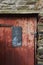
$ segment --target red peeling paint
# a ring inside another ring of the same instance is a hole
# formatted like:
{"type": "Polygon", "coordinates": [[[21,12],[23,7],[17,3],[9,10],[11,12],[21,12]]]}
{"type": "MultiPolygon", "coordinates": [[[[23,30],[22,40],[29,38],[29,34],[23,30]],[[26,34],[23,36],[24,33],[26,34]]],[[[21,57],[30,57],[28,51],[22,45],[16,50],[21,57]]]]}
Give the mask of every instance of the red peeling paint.
{"type": "Polygon", "coordinates": [[[0,65],[34,65],[34,35],[31,34],[34,33],[36,28],[36,22],[37,22],[35,18],[34,17],[32,18],[16,18],[18,19],[12,18],[13,19],[5,18],[0,18],[0,24],[7,24],[17,26],[21,26],[22,28],[22,45],[23,46],[14,48],[12,45],[12,30],[10,26],[10,28],[6,27],[0,27],[0,65]]]}

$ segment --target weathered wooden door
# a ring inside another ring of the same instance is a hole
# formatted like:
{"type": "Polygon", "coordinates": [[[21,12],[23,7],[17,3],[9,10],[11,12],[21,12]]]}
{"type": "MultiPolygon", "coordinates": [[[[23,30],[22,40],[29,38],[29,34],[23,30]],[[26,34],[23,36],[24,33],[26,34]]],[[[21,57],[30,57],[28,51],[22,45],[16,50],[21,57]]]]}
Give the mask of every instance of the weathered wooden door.
{"type": "Polygon", "coordinates": [[[10,54],[10,48],[8,47],[12,45],[10,44],[11,42],[11,28],[7,27],[0,27],[0,65],[6,65],[7,62],[7,65],[10,61],[11,64],[11,57],[12,51],[10,54]],[[9,35],[9,33],[10,33],[10,34],[9,35]],[[8,51],[8,49],[9,49],[9,50],[8,51]]]}
{"type": "Polygon", "coordinates": [[[19,18],[0,18],[0,24],[4,24],[7,25],[5,24],[9,25],[7,24],[12,25],[15,27],[19,26],[18,27],[20,26],[22,29],[22,43],[21,44],[23,45],[16,47],[15,48],[12,44],[12,27],[0,27],[0,65],[34,65],[34,48],[35,50],[34,46],[35,48],[34,44],[35,46],[34,42],[35,44],[34,39],[34,33],[36,32],[36,28],[37,18],[35,17],[27,17],[29,18],[25,17],[21,17],[23,18],[19,17],[19,18]]]}

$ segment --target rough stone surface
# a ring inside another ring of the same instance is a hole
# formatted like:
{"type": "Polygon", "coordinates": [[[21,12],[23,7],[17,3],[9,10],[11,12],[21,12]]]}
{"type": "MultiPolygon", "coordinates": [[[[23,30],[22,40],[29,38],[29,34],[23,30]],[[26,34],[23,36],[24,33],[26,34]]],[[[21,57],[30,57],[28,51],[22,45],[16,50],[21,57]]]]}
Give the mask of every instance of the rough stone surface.
{"type": "Polygon", "coordinates": [[[39,33],[38,34],[38,40],[37,43],[38,41],[37,47],[38,45],[37,50],[37,61],[38,65],[43,65],[43,52],[42,54],[43,50],[43,16],[41,16],[38,23],[38,32],[41,32],[39,33]]]}
{"type": "Polygon", "coordinates": [[[22,10],[39,10],[43,9],[43,1],[41,0],[0,0],[0,10],[5,10],[3,11],[8,10],[19,10],[17,11],[22,10]]]}

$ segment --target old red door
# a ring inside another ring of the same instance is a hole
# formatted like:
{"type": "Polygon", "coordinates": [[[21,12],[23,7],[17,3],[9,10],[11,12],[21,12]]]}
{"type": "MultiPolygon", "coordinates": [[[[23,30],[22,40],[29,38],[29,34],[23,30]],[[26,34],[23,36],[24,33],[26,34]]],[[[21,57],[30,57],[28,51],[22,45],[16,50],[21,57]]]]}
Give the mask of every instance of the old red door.
{"type": "Polygon", "coordinates": [[[13,47],[12,44],[12,28],[10,27],[0,27],[0,65],[34,65],[34,34],[33,34],[36,30],[36,28],[37,18],[33,16],[29,16],[31,17],[16,17],[8,18],[6,17],[0,18],[0,24],[7,24],[15,26],[21,26],[22,28],[22,46],[17,47],[13,47]]]}

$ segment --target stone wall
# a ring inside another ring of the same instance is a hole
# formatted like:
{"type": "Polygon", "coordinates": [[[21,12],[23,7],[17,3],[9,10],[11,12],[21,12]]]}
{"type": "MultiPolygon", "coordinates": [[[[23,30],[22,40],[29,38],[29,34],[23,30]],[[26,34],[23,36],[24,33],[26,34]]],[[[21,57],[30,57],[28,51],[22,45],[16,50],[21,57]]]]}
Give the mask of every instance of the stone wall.
{"type": "Polygon", "coordinates": [[[24,1],[20,0],[0,0],[0,10],[5,10],[3,11],[8,10],[14,10],[12,11],[17,10],[19,11],[20,10],[39,10],[43,9],[43,1],[41,0],[22,0],[24,1]]]}

